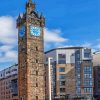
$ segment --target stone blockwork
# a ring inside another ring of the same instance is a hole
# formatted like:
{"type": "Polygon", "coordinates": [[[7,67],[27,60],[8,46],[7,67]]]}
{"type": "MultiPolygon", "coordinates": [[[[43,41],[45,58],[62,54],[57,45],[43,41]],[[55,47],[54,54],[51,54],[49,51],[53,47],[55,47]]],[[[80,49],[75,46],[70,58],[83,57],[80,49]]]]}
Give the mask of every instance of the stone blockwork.
{"type": "Polygon", "coordinates": [[[75,65],[73,64],[57,64],[56,66],[58,70],[57,71],[57,75],[56,82],[57,80],[56,92],[58,93],[57,96],[58,94],[58,98],[61,94],[59,89],[61,88],[65,88],[66,90],[65,89],[65,94],[63,92],[62,95],[70,94],[76,95],[75,94],[76,90],[75,92],[76,89],[75,84],[75,65]],[[66,78],[64,79],[62,79],[62,81],[66,81],[66,82],[65,86],[60,86],[60,84],[59,84],[61,80],[60,78],[59,80],[59,76],[60,74],[64,74],[66,78]],[[65,72],[59,72],[59,68],[61,68],[61,66],[65,68],[65,72]]]}
{"type": "Polygon", "coordinates": [[[21,99],[24,100],[45,100],[45,80],[44,73],[45,75],[44,60],[44,38],[43,40],[44,34],[44,25],[45,20],[43,16],[38,14],[39,13],[35,12],[35,7],[36,5],[31,2],[31,0],[26,4],[26,11],[23,15],[23,17],[21,17],[19,16],[17,20],[17,26],[19,30],[24,24],[25,28],[25,35],[22,37],[19,36],[19,70],[18,75],[19,91],[19,100],[21,99]],[[41,28],[41,35],[39,36],[31,36],[30,33],[30,25],[41,28]]]}
{"type": "Polygon", "coordinates": [[[66,64],[66,94],[70,94],[75,95],[76,93],[76,86],[74,85],[76,85],[75,81],[76,83],[75,76],[75,65],[73,64],[66,64]]]}

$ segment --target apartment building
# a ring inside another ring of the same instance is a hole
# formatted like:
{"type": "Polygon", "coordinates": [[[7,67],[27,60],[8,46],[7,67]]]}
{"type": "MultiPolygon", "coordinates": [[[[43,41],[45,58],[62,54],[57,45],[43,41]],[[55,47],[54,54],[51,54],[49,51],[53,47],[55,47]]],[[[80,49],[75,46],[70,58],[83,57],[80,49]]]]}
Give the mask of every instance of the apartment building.
{"type": "MultiPolygon", "coordinates": [[[[65,48],[59,48],[53,49],[49,51],[45,52],[45,66],[47,71],[46,72],[46,81],[48,81],[48,59],[49,57],[52,58],[50,65],[51,69],[51,87],[52,97],[51,95],[52,100],[59,99],[57,100],[61,99],[65,100],[67,98],[88,98],[88,100],[92,100],[91,99],[93,96],[93,85],[94,87],[93,80],[93,68],[92,57],[91,50],[90,48],[80,47],[67,47],[65,48]]],[[[46,99],[48,100],[49,95],[48,90],[48,84],[46,87],[46,99]]]]}
{"type": "Polygon", "coordinates": [[[94,73],[94,97],[98,99],[96,100],[100,100],[100,52],[95,52],[93,55],[93,59],[94,73]]]}
{"type": "Polygon", "coordinates": [[[18,100],[18,92],[17,85],[17,81],[18,75],[17,77],[18,73],[18,65],[16,64],[8,68],[1,71],[0,72],[0,100],[18,100]]]}

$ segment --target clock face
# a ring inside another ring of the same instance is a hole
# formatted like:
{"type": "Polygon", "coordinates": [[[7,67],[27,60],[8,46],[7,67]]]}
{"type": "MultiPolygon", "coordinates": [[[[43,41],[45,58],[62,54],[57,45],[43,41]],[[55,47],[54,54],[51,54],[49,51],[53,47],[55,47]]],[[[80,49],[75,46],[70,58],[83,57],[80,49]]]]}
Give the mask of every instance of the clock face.
{"type": "Polygon", "coordinates": [[[30,28],[30,34],[34,36],[40,36],[41,32],[41,28],[39,27],[35,27],[31,25],[30,28]]]}
{"type": "Polygon", "coordinates": [[[19,32],[19,36],[22,37],[25,35],[25,26],[21,26],[23,27],[20,27],[19,32]]]}

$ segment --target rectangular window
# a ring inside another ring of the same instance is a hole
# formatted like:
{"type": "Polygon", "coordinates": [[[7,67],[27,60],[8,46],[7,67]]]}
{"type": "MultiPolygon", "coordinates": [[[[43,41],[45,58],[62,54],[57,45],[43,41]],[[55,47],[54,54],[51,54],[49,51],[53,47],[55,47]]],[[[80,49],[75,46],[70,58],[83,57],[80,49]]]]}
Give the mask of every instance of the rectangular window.
{"type": "Polygon", "coordinates": [[[60,67],[59,70],[59,72],[65,72],[65,67],[60,67]]]}
{"type": "Polygon", "coordinates": [[[36,100],[38,100],[38,96],[36,96],[36,100]]]}
{"type": "Polygon", "coordinates": [[[91,49],[84,49],[84,58],[90,58],[91,56],[91,49]]]}
{"type": "Polygon", "coordinates": [[[60,92],[65,92],[65,88],[60,88],[60,92]]]}
{"type": "Polygon", "coordinates": [[[77,87],[77,93],[80,93],[81,92],[81,88],[79,87],[77,87]]]}
{"type": "Polygon", "coordinates": [[[77,73],[80,73],[81,70],[80,67],[77,67],[76,69],[77,73]]]}
{"type": "Polygon", "coordinates": [[[80,60],[80,50],[76,50],[75,53],[75,58],[76,60],[80,60]]]}
{"type": "Polygon", "coordinates": [[[92,81],[93,73],[92,75],[93,68],[89,66],[85,66],[84,69],[84,85],[85,87],[89,87],[93,86],[93,79],[92,81]]]}
{"type": "Polygon", "coordinates": [[[66,64],[66,61],[64,60],[58,60],[58,64],[66,64]]]}
{"type": "Polygon", "coordinates": [[[58,54],[58,58],[61,59],[65,59],[66,57],[66,55],[64,54],[58,54]]]}
{"type": "Polygon", "coordinates": [[[38,71],[36,71],[36,75],[38,75],[38,71]]]}
{"type": "Polygon", "coordinates": [[[60,86],[65,86],[65,81],[60,81],[60,86]]]}
{"type": "Polygon", "coordinates": [[[64,54],[58,54],[58,63],[61,64],[66,64],[66,55],[64,54]]]}
{"type": "Polygon", "coordinates": [[[38,51],[38,47],[36,47],[36,51],[38,51]]]}
{"type": "Polygon", "coordinates": [[[84,53],[84,58],[90,58],[91,54],[92,53],[84,53]]]}
{"type": "Polygon", "coordinates": [[[92,93],[93,89],[91,88],[84,88],[84,93],[92,93]]]}
{"type": "Polygon", "coordinates": [[[77,54],[77,58],[80,58],[80,54],[77,54]]]}
{"type": "Polygon", "coordinates": [[[85,80],[84,82],[84,86],[92,86],[93,85],[93,81],[91,80],[85,80]]]}
{"type": "Polygon", "coordinates": [[[38,59],[36,59],[36,63],[38,63],[38,59]]]}
{"type": "Polygon", "coordinates": [[[81,81],[78,79],[76,82],[77,87],[79,87],[81,85],[81,81]]]}
{"type": "Polygon", "coordinates": [[[36,87],[38,87],[38,83],[36,83],[36,87]]]}
{"type": "Polygon", "coordinates": [[[77,74],[77,78],[80,78],[80,74],[77,74]]]}
{"type": "Polygon", "coordinates": [[[84,73],[86,74],[89,73],[87,74],[92,74],[92,67],[88,66],[85,66],[84,69],[84,73]]]}
{"type": "Polygon", "coordinates": [[[84,78],[87,79],[88,79],[92,78],[92,74],[84,74],[84,78]]]}
{"type": "Polygon", "coordinates": [[[60,74],[59,77],[61,79],[65,79],[65,74],[60,74]]]}

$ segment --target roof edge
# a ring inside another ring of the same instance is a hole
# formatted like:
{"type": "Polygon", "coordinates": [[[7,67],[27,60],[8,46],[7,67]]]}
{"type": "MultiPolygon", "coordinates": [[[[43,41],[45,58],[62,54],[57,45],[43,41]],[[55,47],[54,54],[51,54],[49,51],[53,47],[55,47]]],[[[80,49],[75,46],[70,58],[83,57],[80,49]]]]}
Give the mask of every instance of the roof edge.
{"type": "Polygon", "coordinates": [[[88,47],[77,46],[73,47],[75,46],[71,47],[61,47],[52,49],[45,52],[45,54],[46,54],[52,51],[62,49],[78,49],[87,48],[92,49],[88,47]]]}

